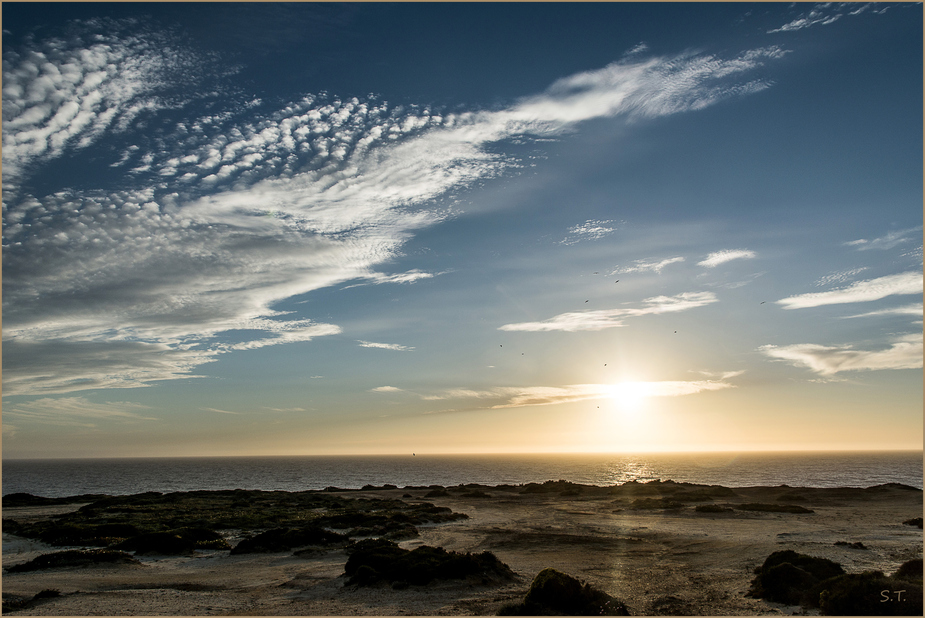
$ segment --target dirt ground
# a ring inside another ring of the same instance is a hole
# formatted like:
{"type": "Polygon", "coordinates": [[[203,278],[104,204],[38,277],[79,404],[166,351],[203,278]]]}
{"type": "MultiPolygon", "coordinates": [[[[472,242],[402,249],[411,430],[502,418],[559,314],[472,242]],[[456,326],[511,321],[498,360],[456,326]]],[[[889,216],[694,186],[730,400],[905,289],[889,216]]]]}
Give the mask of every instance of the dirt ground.
{"type": "MultiPolygon", "coordinates": [[[[17,615],[493,615],[504,604],[522,600],[535,574],[550,566],[587,582],[624,602],[633,615],[756,615],[800,613],[800,608],[746,597],[754,570],[773,551],[788,549],[837,561],[850,573],[876,569],[890,574],[905,561],[922,556],[923,530],[901,522],[922,515],[922,492],[888,486],[879,491],[778,488],[735,488],[736,496],[716,500],[718,504],[775,503],[782,493],[798,491],[805,499],[799,503],[815,512],[806,514],[736,511],[714,514],[696,512],[691,505],[679,510],[636,510],[629,500],[605,496],[533,494],[487,489],[488,497],[450,496],[426,500],[469,515],[469,519],[419,527],[420,537],[399,543],[407,549],[426,544],[460,552],[491,551],[519,575],[516,581],[498,586],[449,581],[395,590],[387,586],[364,588],[344,585],[344,549],[300,556],[284,553],[231,555],[227,550],[201,550],[188,557],[139,557],[141,565],[77,567],[2,574],[3,597],[29,597],[45,589],[57,589],[61,596],[41,600],[29,609],[10,612],[17,615]],[[865,550],[834,544],[839,541],[864,543],[865,550]]],[[[5,568],[60,549],[4,533],[2,562],[5,568]]],[[[21,521],[47,517],[79,506],[4,508],[3,517],[21,521]]],[[[345,491],[350,496],[401,498],[405,490],[345,491]]]]}

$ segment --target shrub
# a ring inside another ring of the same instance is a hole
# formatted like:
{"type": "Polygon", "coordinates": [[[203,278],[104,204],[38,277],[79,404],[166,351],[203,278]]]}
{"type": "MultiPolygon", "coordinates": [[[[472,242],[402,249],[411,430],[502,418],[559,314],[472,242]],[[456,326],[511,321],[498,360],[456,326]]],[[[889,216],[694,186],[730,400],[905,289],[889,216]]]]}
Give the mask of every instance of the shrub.
{"type": "Polygon", "coordinates": [[[545,568],[535,577],[522,603],[505,605],[499,610],[499,615],[570,615],[574,616],[611,615],[625,616],[629,614],[623,603],[607,594],[566,574],[551,568],[545,568]]]}
{"type": "Polygon", "coordinates": [[[774,504],[752,503],[737,505],[736,508],[740,510],[769,512],[788,513],[801,514],[814,513],[814,511],[798,505],[781,504],[781,505],[774,504]]]}
{"type": "Polygon", "coordinates": [[[923,577],[923,562],[922,558],[918,558],[903,563],[892,577],[895,579],[899,579],[911,581],[922,581],[923,577]]]}
{"type": "Polygon", "coordinates": [[[137,554],[180,555],[192,553],[196,546],[195,541],[167,532],[156,532],[136,536],[116,544],[113,548],[118,550],[133,551],[137,554]]]}
{"type": "Polygon", "coordinates": [[[733,512],[733,509],[713,504],[709,504],[705,505],[697,505],[695,508],[695,512],[716,513],[733,512]]]}
{"type": "Polygon", "coordinates": [[[765,561],[763,565],[755,569],[756,577],[752,580],[748,596],[794,605],[803,602],[811,603],[808,596],[812,588],[821,581],[844,574],[843,568],[836,562],[823,558],[818,558],[798,553],[791,550],[773,552],[765,561]]]}
{"type": "Polygon", "coordinates": [[[861,542],[850,543],[846,541],[838,541],[833,544],[836,546],[845,546],[854,549],[867,550],[868,548],[861,542]]]}
{"type": "Polygon", "coordinates": [[[242,540],[231,550],[230,554],[261,553],[268,553],[288,551],[298,547],[313,545],[329,545],[347,542],[347,536],[325,530],[317,526],[307,526],[302,528],[275,528],[242,540]]]}
{"type": "Polygon", "coordinates": [[[508,580],[514,577],[513,571],[488,551],[478,554],[450,552],[440,547],[422,546],[410,551],[401,548],[393,542],[380,539],[367,539],[348,546],[349,557],[344,567],[348,585],[370,586],[380,582],[404,582],[415,585],[425,585],[436,579],[464,579],[470,576],[481,577],[484,584],[492,579],[508,580]]]}
{"type": "Polygon", "coordinates": [[[822,615],[865,615],[869,616],[890,615],[923,615],[922,586],[887,577],[880,571],[869,571],[864,573],[847,574],[836,577],[822,583],[818,595],[818,605],[822,615]]]}
{"type": "Polygon", "coordinates": [[[684,507],[684,504],[675,501],[662,498],[658,499],[652,498],[641,498],[633,501],[630,508],[637,509],[679,509],[684,507]]]}
{"type": "Polygon", "coordinates": [[[67,550],[48,554],[43,554],[28,562],[5,568],[9,572],[21,572],[73,566],[84,566],[107,563],[112,564],[140,564],[132,556],[124,552],[109,550],[67,550]]]}

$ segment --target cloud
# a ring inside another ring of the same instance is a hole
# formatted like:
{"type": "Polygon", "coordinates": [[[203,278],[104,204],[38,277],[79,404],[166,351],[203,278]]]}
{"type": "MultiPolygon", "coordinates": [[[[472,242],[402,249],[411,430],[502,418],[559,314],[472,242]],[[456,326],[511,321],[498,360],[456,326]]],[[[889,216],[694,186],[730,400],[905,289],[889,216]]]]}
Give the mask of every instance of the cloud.
{"type": "Polygon", "coordinates": [[[861,314],[849,316],[842,316],[845,318],[853,318],[887,315],[908,315],[923,318],[923,306],[922,302],[898,307],[889,308],[868,312],[861,314]]]}
{"type": "Polygon", "coordinates": [[[660,274],[661,270],[670,264],[683,262],[686,259],[682,257],[675,257],[657,261],[635,260],[632,266],[620,267],[614,270],[611,274],[625,274],[637,272],[643,272],[649,270],[660,274]]]}
{"type": "Polygon", "coordinates": [[[868,267],[860,267],[858,268],[835,272],[820,278],[813,284],[818,287],[832,284],[833,283],[842,283],[868,269],[868,267]]]}
{"type": "MultiPolygon", "coordinates": [[[[466,398],[502,400],[488,407],[491,409],[500,409],[535,406],[553,405],[588,400],[621,398],[623,391],[630,392],[634,398],[645,397],[672,397],[690,395],[708,391],[724,390],[735,386],[721,380],[699,380],[695,381],[666,381],[634,382],[610,384],[580,384],[557,387],[536,386],[532,387],[499,387],[480,391],[465,389],[451,389],[435,395],[421,397],[426,400],[462,399],[466,398]]],[[[731,373],[730,378],[739,373],[731,373]]]]}
{"type": "Polygon", "coordinates": [[[913,234],[922,230],[922,226],[887,233],[886,235],[876,238],[870,240],[866,239],[858,239],[844,243],[845,245],[855,247],[859,250],[886,250],[891,249],[912,239],[921,240],[921,234],[913,234]]]}
{"type": "MultiPolygon", "coordinates": [[[[97,146],[104,138],[116,136],[129,145],[114,153],[100,146],[91,151],[106,169],[122,170],[118,187],[97,186],[31,195],[21,190],[4,193],[3,315],[4,319],[4,394],[64,393],[73,390],[146,386],[154,381],[194,376],[192,371],[222,354],[308,340],[341,332],[339,325],[281,318],[273,306],[284,299],[360,279],[381,283],[408,283],[433,276],[420,270],[392,275],[370,273],[399,256],[402,245],[420,231],[457,215],[435,199],[502,173],[519,163],[496,145],[508,139],[547,139],[594,118],[615,117],[637,120],[693,111],[769,87],[768,81],[747,79],[750,72],[786,53],[775,46],[752,50],[727,59],[700,54],[645,58],[638,53],[602,68],[562,78],[543,92],[498,110],[445,113],[425,107],[401,108],[367,99],[311,96],[274,109],[216,95],[216,62],[205,62],[159,36],[96,25],[96,32],[35,45],[4,56],[4,158],[12,161],[3,174],[25,188],[30,174],[52,159],[97,146]],[[136,118],[164,118],[164,111],[188,110],[187,101],[211,95],[216,105],[207,115],[185,117],[163,132],[144,131],[136,118]],[[249,341],[232,343],[244,330],[264,331],[249,341]]],[[[578,240],[612,232],[609,222],[588,221],[569,232],[578,240]]],[[[363,343],[375,347],[408,351],[404,345],[363,343]]],[[[619,310],[602,321],[639,314],[619,310]]]]}
{"type": "Polygon", "coordinates": [[[208,63],[184,49],[166,33],[139,32],[133,20],[95,20],[87,24],[72,23],[68,41],[56,38],[46,40],[28,49],[5,53],[3,64],[3,164],[5,188],[35,162],[60,156],[65,150],[86,148],[108,132],[124,132],[140,115],[183,106],[185,102],[174,92],[172,97],[159,96],[167,89],[190,84],[190,74],[199,73],[208,63]]]}
{"type": "Polygon", "coordinates": [[[151,417],[142,416],[139,412],[150,408],[141,404],[120,401],[114,402],[94,403],[83,397],[66,397],[64,398],[43,398],[27,402],[4,405],[4,416],[36,422],[68,426],[72,425],[93,427],[98,421],[119,421],[121,422],[158,420],[151,417]]]}
{"type": "Polygon", "coordinates": [[[759,348],[761,352],[770,357],[788,362],[797,367],[804,367],[823,376],[827,376],[846,371],[866,371],[896,369],[914,369],[923,367],[923,346],[922,333],[915,333],[895,339],[885,350],[857,350],[852,345],[828,346],[808,343],[783,346],[766,345],[759,348]]]}
{"type": "Polygon", "coordinates": [[[713,268],[721,264],[738,259],[751,259],[757,257],[754,251],[743,249],[735,250],[723,250],[711,253],[697,265],[709,268],[713,268]]]}
{"type": "Polygon", "coordinates": [[[802,294],[775,301],[786,309],[800,309],[835,304],[875,301],[893,295],[917,294],[921,295],[923,291],[923,276],[921,272],[906,272],[867,280],[859,281],[843,288],[823,292],[802,294]]]}
{"type": "Polygon", "coordinates": [[[589,220],[581,224],[569,228],[568,232],[568,236],[559,242],[559,244],[569,245],[584,241],[600,239],[609,235],[616,231],[617,227],[609,227],[616,222],[609,220],[589,220]]]}
{"type": "Polygon", "coordinates": [[[358,341],[360,347],[374,348],[398,351],[410,351],[416,349],[411,346],[405,346],[397,344],[380,343],[364,341],[358,341]]]}
{"type": "Polygon", "coordinates": [[[213,412],[232,415],[239,415],[240,412],[229,411],[215,408],[207,407],[200,408],[200,410],[213,412]]]}
{"type": "Polygon", "coordinates": [[[403,389],[391,386],[382,386],[371,389],[370,388],[370,392],[401,392],[403,389]]]}
{"type": "Polygon", "coordinates": [[[625,318],[647,315],[683,311],[717,302],[716,296],[711,292],[687,292],[672,297],[660,296],[645,299],[641,308],[621,308],[601,310],[563,313],[541,322],[512,323],[501,326],[498,330],[538,332],[543,331],[563,331],[567,332],[594,331],[622,326],[625,318]]]}

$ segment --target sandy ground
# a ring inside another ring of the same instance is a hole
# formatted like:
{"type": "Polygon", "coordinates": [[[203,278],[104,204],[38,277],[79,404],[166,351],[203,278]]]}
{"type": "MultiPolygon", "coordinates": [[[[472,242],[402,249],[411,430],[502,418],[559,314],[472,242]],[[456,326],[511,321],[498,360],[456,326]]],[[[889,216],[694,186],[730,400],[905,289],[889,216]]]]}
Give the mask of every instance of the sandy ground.
{"type": "MultiPolygon", "coordinates": [[[[800,609],[746,597],[753,571],[773,551],[788,549],[837,561],[849,572],[877,569],[890,573],[907,560],[923,556],[923,530],[900,522],[922,515],[922,492],[896,489],[862,495],[856,491],[798,489],[809,499],[800,503],[816,511],[811,514],[743,512],[704,515],[688,507],[678,512],[634,510],[613,498],[565,497],[547,494],[520,494],[488,489],[491,498],[435,497],[426,500],[470,515],[467,520],[420,527],[420,537],[399,543],[409,549],[425,544],[457,551],[491,551],[517,573],[520,580],[499,586],[473,585],[463,582],[446,582],[399,590],[346,586],[342,576],[346,556],[341,549],[298,558],[290,553],[231,555],[226,551],[199,551],[188,557],[141,557],[142,565],[71,568],[2,574],[3,595],[31,596],[44,589],[57,589],[62,593],[16,615],[491,615],[503,604],[521,600],[535,574],[549,566],[586,581],[625,602],[633,615],[754,615],[799,613],[800,609]],[[863,542],[865,550],[833,545],[836,541],[863,542]]],[[[2,562],[7,567],[59,549],[4,533],[2,562]]],[[[737,498],[721,499],[717,503],[775,502],[778,495],[794,488],[736,488],[737,498]]],[[[5,508],[2,517],[22,520],[46,517],[78,506],[5,508]]],[[[347,493],[343,495],[401,498],[403,489],[347,493]]]]}

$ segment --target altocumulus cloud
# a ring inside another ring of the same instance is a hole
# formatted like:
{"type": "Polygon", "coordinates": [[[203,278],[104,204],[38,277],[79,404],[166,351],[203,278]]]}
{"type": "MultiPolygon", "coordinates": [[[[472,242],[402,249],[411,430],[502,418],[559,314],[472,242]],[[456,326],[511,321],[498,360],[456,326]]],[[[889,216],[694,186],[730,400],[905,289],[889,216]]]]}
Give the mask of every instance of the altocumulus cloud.
{"type": "MultiPolygon", "coordinates": [[[[724,99],[764,90],[769,83],[746,77],[750,71],[786,53],[777,46],[752,50],[728,59],[696,54],[643,58],[638,53],[600,69],[562,78],[545,91],[499,110],[445,113],[425,108],[401,109],[368,100],[310,96],[260,115],[258,102],[229,105],[225,110],[183,119],[163,134],[147,134],[136,120],[189,109],[189,101],[216,93],[214,66],[173,44],[169,36],[98,22],[84,24],[81,36],[38,43],[4,56],[4,182],[13,190],[4,192],[3,286],[5,394],[62,393],[84,389],[144,386],[158,380],[192,377],[192,370],[225,354],[340,333],[338,325],[290,319],[272,307],[282,299],[358,279],[379,283],[408,283],[429,278],[429,273],[377,274],[376,267],[389,262],[416,232],[454,216],[434,199],[519,165],[490,146],[511,137],[542,138],[565,132],[579,122],[599,117],[651,118],[701,109],[724,99]],[[114,135],[127,144],[108,164],[132,181],[130,186],[71,189],[36,196],[27,191],[29,177],[51,159],[68,157],[114,135]],[[232,345],[218,340],[237,331],[253,338],[232,345]]],[[[653,302],[644,314],[713,302],[697,295],[653,302]]],[[[619,310],[597,318],[603,325],[639,312],[619,310]]]]}

